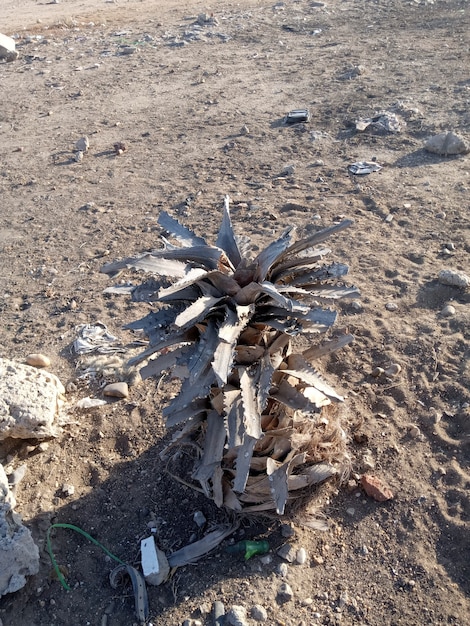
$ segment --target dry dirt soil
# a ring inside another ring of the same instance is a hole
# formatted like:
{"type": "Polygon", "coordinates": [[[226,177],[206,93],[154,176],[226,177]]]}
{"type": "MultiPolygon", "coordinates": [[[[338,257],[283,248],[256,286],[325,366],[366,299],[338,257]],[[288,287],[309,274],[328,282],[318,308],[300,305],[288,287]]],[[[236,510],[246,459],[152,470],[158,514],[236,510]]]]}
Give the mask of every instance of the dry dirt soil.
{"type": "Polygon", "coordinates": [[[470,9],[466,0],[404,1],[327,0],[215,2],[63,0],[59,3],[2,0],[1,31],[16,38],[19,59],[1,66],[0,356],[21,361],[31,352],[43,352],[52,358],[51,370],[66,384],[69,423],[44,451],[33,441],[3,441],[0,459],[11,470],[26,462],[27,472],[17,491],[18,509],[41,550],[41,569],[23,589],[0,600],[2,626],[127,625],[136,622],[130,590],[112,589],[107,578],[114,565],[104,553],[77,534],[63,530],[54,534],[54,550],[73,590],[67,593],[54,577],[45,547],[45,532],[52,522],[72,523],[89,532],[123,560],[138,565],[140,541],[154,524],[161,548],[170,552],[200,535],[192,514],[202,510],[210,526],[227,518],[209,500],[170,478],[159,455],[169,437],[160,414],[169,394],[154,381],[132,385],[129,398],[87,411],[73,408],[80,397],[100,396],[103,380],[82,380],[69,350],[79,324],[101,321],[125,343],[133,339],[122,325],[143,315],[149,306],[102,293],[112,281],[99,271],[104,262],[157,247],[162,233],[156,220],[162,208],[210,240],[217,232],[225,193],[231,196],[234,228],[261,246],[294,223],[301,236],[345,216],[356,222],[332,242],[334,259],[350,265],[350,281],[362,289],[361,306],[341,305],[338,328],[355,334],[355,342],[322,363],[329,382],[345,392],[354,478],[368,467],[394,490],[394,500],[376,503],[351,482],[322,503],[331,528],[323,533],[296,525],[290,542],[308,551],[307,563],[289,566],[284,580],[279,576],[277,550],[284,541],[277,520],[243,520],[235,538],[266,538],[272,543],[272,563],[239,560],[219,549],[196,565],[179,568],[167,584],[149,588],[151,624],[176,625],[190,618],[213,624],[209,610],[215,600],[247,607],[262,604],[272,625],[468,625],[470,580],[470,301],[469,292],[437,282],[441,269],[468,271],[470,156],[440,157],[423,151],[425,138],[447,130],[470,136],[470,9]],[[398,114],[400,132],[356,131],[355,120],[386,110],[398,114]],[[348,174],[349,163],[375,160],[383,169],[362,177],[348,174]],[[311,121],[287,127],[281,122],[289,109],[309,108],[311,121]],[[396,363],[403,369],[396,377],[371,377],[372,369],[396,363]],[[75,142],[87,134],[91,146],[81,162],[74,161],[75,142]],[[293,599],[282,604],[275,597],[282,581],[292,586],[293,599]],[[112,145],[123,141],[126,150],[117,156],[112,145]],[[74,495],[64,495],[63,483],[74,485],[74,495]]]}

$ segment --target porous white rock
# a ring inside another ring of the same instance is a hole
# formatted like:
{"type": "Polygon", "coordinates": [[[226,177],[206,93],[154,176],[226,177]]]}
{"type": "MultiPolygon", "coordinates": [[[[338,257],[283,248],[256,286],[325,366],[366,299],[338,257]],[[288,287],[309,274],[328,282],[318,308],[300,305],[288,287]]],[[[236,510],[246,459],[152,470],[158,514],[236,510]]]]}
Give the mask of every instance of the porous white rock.
{"type": "Polygon", "coordinates": [[[53,374],[6,359],[0,359],[0,441],[10,437],[23,439],[36,438],[41,439],[56,436],[58,432],[57,420],[64,403],[63,395],[66,391],[59,379],[53,374]]]}
{"type": "Polygon", "coordinates": [[[446,269],[440,271],[438,279],[441,284],[458,287],[459,288],[465,289],[470,286],[470,277],[464,273],[456,270],[446,269]]]}
{"type": "Polygon", "coordinates": [[[0,463],[0,553],[1,557],[0,578],[0,597],[8,593],[12,593],[22,588],[26,583],[27,577],[39,573],[39,551],[33,540],[30,531],[22,523],[21,517],[13,511],[15,500],[9,488],[8,480],[2,465],[0,463]]]}
{"type": "Polygon", "coordinates": [[[15,42],[12,38],[0,33],[0,59],[5,59],[8,63],[15,60],[19,57],[15,42]]]}

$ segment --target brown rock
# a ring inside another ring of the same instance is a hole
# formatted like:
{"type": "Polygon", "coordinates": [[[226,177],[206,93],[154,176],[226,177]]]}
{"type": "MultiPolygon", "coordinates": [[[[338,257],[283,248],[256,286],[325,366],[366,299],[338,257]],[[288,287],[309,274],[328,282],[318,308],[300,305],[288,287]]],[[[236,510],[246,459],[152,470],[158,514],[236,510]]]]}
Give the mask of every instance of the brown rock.
{"type": "Polygon", "coordinates": [[[390,488],[381,481],[378,477],[368,474],[364,474],[361,478],[361,485],[368,496],[379,502],[383,502],[388,500],[393,499],[394,495],[390,488]]]}
{"type": "Polygon", "coordinates": [[[39,368],[43,368],[51,366],[51,360],[46,356],[42,354],[38,353],[34,353],[26,356],[26,363],[31,366],[39,368]]]}
{"type": "Polygon", "coordinates": [[[107,396],[119,398],[128,398],[129,394],[128,384],[124,382],[119,382],[106,385],[103,391],[103,395],[107,396]]]}

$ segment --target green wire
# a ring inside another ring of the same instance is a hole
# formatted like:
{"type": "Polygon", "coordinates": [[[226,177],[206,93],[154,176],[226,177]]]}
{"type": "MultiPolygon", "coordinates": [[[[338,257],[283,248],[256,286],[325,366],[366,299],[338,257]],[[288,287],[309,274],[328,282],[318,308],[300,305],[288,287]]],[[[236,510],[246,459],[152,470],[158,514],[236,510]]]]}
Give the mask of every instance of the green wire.
{"type": "Polygon", "coordinates": [[[60,528],[69,529],[77,532],[99,547],[110,557],[117,562],[123,565],[127,565],[123,561],[113,554],[104,546],[85,531],[74,525],[65,523],[57,523],[50,526],[47,532],[47,548],[53,567],[58,579],[64,588],[69,591],[71,588],[67,583],[58,565],[52,550],[52,545],[50,533],[53,528],[60,528]]]}

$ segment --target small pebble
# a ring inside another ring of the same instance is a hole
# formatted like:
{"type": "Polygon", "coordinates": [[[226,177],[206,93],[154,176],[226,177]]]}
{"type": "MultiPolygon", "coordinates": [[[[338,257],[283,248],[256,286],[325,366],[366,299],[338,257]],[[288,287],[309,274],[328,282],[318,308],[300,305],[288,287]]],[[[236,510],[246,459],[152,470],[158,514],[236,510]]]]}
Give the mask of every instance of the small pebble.
{"type": "Polygon", "coordinates": [[[398,310],[398,306],[396,303],[392,302],[388,302],[387,304],[386,302],[385,308],[389,311],[394,311],[398,310]]]}
{"type": "Polygon", "coordinates": [[[454,306],[449,304],[445,306],[444,306],[440,313],[442,317],[451,317],[455,315],[456,314],[456,310],[454,306]]]}
{"type": "Polygon", "coordinates": [[[318,566],[324,564],[324,559],[322,556],[318,555],[312,557],[312,564],[318,566]]]}
{"type": "Polygon", "coordinates": [[[372,370],[371,375],[371,376],[376,377],[376,378],[384,374],[384,369],[380,367],[376,367],[372,370]]]}
{"type": "Polygon", "coordinates": [[[66,496],[72,496],[75,492],[75,487],[71,484],[64,483],[61,488],[62,493],[66,496]]]}
{"type": "Polygon", "coordinates": [[[264,622],[268,620],[268,615],[266,610],[262,605],[256,604],[251,608],[250,613],[251,617],[256,621],[260,622],[264,622]]]}
{"type": "Polygon", "coordinates": [[[307,606],[311,606],[313,603],[313,599],[309,597],[301,600],[301,605],[307,607],[307,606]]]}
{"type": "Polygon", "coordinates": [[[451,251],[455,251],[456,247],[454,243],[452,242],[448,242],[444,244],[444,248],[445,248],[451,251]]]}
{"type": "Polygon", "coordinates": [[[355,509],[351,507],[350,507],[346,509],[346,513],[351,517],[353,517],[355,514],[355,509]]]}
{"type": "Polygon", "coordinates": [[[112,383],[105,386],[103,392],[104,395],[107,396],[119,398],[127,398],[129,395],[129,391],[127,383],[123,382],[119,382],[115,383],[112,383]]]}
{"type": "Polygon", "coordinates": [[[408,427],[408,431],[411,437],[416,438],[420,436],[421,434],[419,427],[413,424],[408,427]]]}
{"type": "Polygon", "coordinates": [[[289,544],[284,544],[277,552],[278,556],[290,563],[293,563],[296,559],[296,554],[297,556],[296,550],[293,546],[289,544]]]}
{"type": "Polygon", "coordinates": [[[307,559],[307,553],[304,547],[297,549],[296,560],[296,564],[297,562],[300,566],[306,563],[307,559]]]}
{"type": "Polygon", "coordinates": [[[295,531],[291,525],[289,524],[283,523],[280,528],[282,537],[287,538],[289,538],[295,535],[295,531]]]}
{"type": "Polygon", "coordinates": [[[225,617],[225,624],[228,624],[232,626],[248,626],[247,617],[247,611],[245,607],[238,605],[233,605],[230,610],[225,617]]]}
{"type": "Polygon", "coordinates": [[[38,353],[32,353],[26,357],[26,363],[31,366],[39,368],[43,368],[51,366],[51,360],[46,356],[42,354],[38,353]]]}
{"type": "Polygon", "coordinates": [[[85,136],[81,138],[76,142],[76,150],[81,152],[84,153],[88,151],[89,147],[89,140],[87,136],[85,136]]]}
{"type": "Polygon", "coordinates": [[[454,270],[449,269],[445,269],[440,271],[438,278],[439,283],[460,288],[466,288],[470,286],[470,277],[462,272],[454,270]]]}
{"type": "Polygon", "coordinates": [[[207,522],[207,520],[203,513],[200,511],[196,511],[193,516],[193,519],[199,528],[203,528],[207,522]]]}
{"type": "Polygon", "coordinates": [[[83,155],[84,155],[83,151],[77,151],[74,156],[74,160],[77,162],[81,162],[83,159],[83,155]]]}
{"type": "Polygon", "coordinates": [[[363,307],[361,303],[357,301],[352,301],[350,307],[352,310],[358,313],[362,312],[363,311],[363,307]]]}
{"type": "Polygon", "coordinates": [[[401,371],[401,369],[402,369],[400,365],[396,363],[394,363],[384,370],[385,375],[389,377],[394,377],[398,375],[401,371]]]}
{"type": "Polygon", "coordinates": [[[276,569],[277,574],[283,578],[287,576],[288,571],[288,567],[286,563],[280,563],[276,569]]]}
{"type": "Polygon", "coordinates": [[[289,601],[293,599],[294,594],[292,589],[289,584],[285,583],[283,583],[279,586],[277,594],[277,599],[279,603],[284,603],[289,601]]]}

